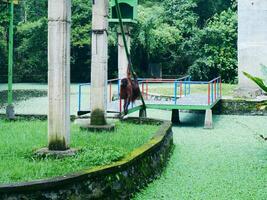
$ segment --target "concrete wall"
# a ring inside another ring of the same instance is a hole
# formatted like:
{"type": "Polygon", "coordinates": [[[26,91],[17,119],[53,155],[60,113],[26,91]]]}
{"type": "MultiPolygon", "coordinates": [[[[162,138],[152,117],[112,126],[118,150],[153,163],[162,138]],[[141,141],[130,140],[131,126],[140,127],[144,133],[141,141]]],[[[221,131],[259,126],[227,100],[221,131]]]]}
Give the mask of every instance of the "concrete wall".
{"type": "Polygon", "coordinates": [[[239,79],[239,84],[240,88],[252,89],[256,89],[258,87],[243,75],[242,71],[245,71],[253,75],[258,76],[262,76],[260,68],[260,64],[264,64],[267,65],[267,0],[239,0],[238,3],[238,63],[239,73],[238,71],[239,79]]]}

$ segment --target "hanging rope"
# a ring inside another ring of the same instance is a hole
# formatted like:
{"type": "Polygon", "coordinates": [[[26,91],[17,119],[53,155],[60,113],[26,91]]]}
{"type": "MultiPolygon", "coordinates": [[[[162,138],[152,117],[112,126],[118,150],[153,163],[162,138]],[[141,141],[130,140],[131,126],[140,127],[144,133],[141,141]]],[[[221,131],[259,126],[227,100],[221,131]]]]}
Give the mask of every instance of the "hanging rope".
{"type": "MultiPolygon", "coordinates": [[[[133,68],[131,58],[127,44],[127,43],[124,30],[123,27],[122,17],[120,7],[118,1],[119,0],[115,0],[116,10],[117,16],[119,20],[119,23],[122,35],[123,41],[125,48],[125,50],[128,62],[128,67],[127,72],[128,74],[128,71],[132,74],[133,78],[137,80],[138,77],[133,68]]],[[[142,93],[139,88],[139,92],[140,90],[140,95],[139,93],[142,103],[143,109],[146,109],[146,107],[144,99],[142,95],[142,93]]],[[[137,86],[139,87],[139,85],[137,86]]]]}

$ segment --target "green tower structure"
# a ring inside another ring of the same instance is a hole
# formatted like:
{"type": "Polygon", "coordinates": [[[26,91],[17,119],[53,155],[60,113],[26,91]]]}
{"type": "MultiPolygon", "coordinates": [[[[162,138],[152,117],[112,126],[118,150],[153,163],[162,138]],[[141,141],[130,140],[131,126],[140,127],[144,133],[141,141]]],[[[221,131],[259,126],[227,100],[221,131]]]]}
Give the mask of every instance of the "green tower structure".
{"type": "MultiPolygon", "coordinates": [[[[136,23],[137,16],[137,12],[138,0],[118,0],[122,17],[122,21],[125,23],[136,23]]],[[[119,21],[116,10],[116,4],[115,0],[111,0],[110,3],[110,17],[109,22],[114,23],[112,22],[119,23],[119,21]]]]}

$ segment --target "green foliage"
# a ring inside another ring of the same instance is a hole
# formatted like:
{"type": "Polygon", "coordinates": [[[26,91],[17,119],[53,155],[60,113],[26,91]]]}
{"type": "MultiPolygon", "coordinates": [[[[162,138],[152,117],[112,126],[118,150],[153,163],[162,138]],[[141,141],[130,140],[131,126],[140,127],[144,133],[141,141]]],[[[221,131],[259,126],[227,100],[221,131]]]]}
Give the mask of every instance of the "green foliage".
{"type": "Polygon", "coordinates": [[[267,92],[267,67],[263,65],[262,66],[262,71],[265,76],[265,79],[264,79],[250,75],[249,73],[243,72],[243,74],[259,86],[263,91],[267,92]]]}
{"type": "Polygon", "coordinates": [[[233,83],[237,74],[237,17],[236,12],[229,8],[229,9],[219,14],[215,14],[208,22],[206,26],[202,29],[199,36],[200,42],[199,49],[197,53],[199,58],[195,60],[193,64],[189,67],[189,72],[195,80],[196,79],[205,80],[210,79],[213,77],[221,76],[223,81],[233,83]]]}
{"type": "Polygon", "coordinates": [[[164,74],[177,76],[181,74],[189,73],[197,80],[208,80],[220,75],[222,76],[223,81],[233,83],[237,74],[237,19],[235,2],[229,1],[218,1],[217,3],[210,1],[204,6],[202,0],[166,0],[161,3],[154,3],[151,7],[140,6],[137,26],[133,41],[135,41],[133,45],[133,57],[138,59],[135,64],[139,66],[142,71],[147,69],[149,63],[162,63],[164,74]],[[210,10],[204,18],[200,13],[205,6],[205,11],[210,10]]]}
{"type": "Polygon", "coordinates": [[[7,73],[7,39],[6,41],[7,36],[8,32],[7,34],[8,17],[7,10],[8,8],[6,4],[0,4],[0,82],[3,82],[7,80],[7,77],[3,75],[7,73]]]}
{"type": "Polygon", "coordinates": [[[25,181],[29,181],[35,179],[40,179],[58,176],[67,174],[90,168],[109,164],[120,159],[138,147],[142,145],[151,138],[158,128],[156,125],[143,125],[141,126],[136,124],[117,122],[116,125],[116,130],[112,133],[108,132],[96,133],[90,133],[86,131],[81,131],[79,127],[75,125],[72,125],[71,132],[71,147],[81,149],[81,151],[75,156],[62,159],[55,159],[51,158],[39,159],[34,156],[33,151],[37,150],[47,145],[47,122],[41,121],[20,121],[12,122],[0,120],[0,159],[1,157],[0,168],[1,173],[0,180],[0,184],[7,183],[25,181]]]}
{"type": "Polygon", "coordinates": [[[16,57],[14,64],[14,81],[17,82],[23,81],[24,82],[45,82],[47,79],[47,21],[45,17],[33,22],[22,23],[17,26],[16,37],[17,41],[20,45],[15,49],[15,53],[16,57]]]}
{"type": "MultiPolygon", "coordinates": [[[[140,0],[138,8],[138,23],[133,25],[131,51],[133,63],[140,76],[149,76],[148,67],[150,63],[160,63],[163,68],[163,74],[176,77],[185,74],[190,73],[196,79],[211,79],[220,74],[225,82],[234,82],[237,74],[236,70],[237,66],[237,50],[236,46],[237,40],[236,0],[219,0],[215,1],[211,0],[140,0]]],[[[28,0],[22,2],[17,6],[15,6],[15,38],[14,45],[15,49],[14,60],[15,65],[14,72],[15,82],[47,82],[47,0],[28,0]]],[[[72,27],[71,50],[71,76],[72,82],[86,82],[90,81],[91,48],[91,24],[92,10],[91,1],[81,0],[72,0],[72,27]]],[[[0,21],[0,82],[6,82],[7,76],[7,46],[8,8],[6,4],[1,4],[0,21]]],[[[115,78],[117,75],[117,42],[116,27],[112,26],[109,31],[109,78],[115,78]]]]}

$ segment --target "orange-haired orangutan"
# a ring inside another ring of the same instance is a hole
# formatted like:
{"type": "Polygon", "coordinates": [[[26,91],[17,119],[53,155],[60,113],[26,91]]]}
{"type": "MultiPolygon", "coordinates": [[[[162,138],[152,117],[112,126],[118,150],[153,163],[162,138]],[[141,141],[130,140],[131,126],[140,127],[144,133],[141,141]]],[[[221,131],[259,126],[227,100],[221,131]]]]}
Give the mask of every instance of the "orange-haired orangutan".
{"type": "Polygon", "coordinates": [[[128,112],[128,106],[129,106],[131,102],[133,102],[140,97],[140,91],[138,83],[138,80],[135,78],[136,79],[132,80],[129,73],[128,74],[128,78],[124,78],[121,80],[120,93],[120,98],[123,99],[124,99],[124,104],[123,109],[124,107],[124,113],[127,114],[128,112]]]}

